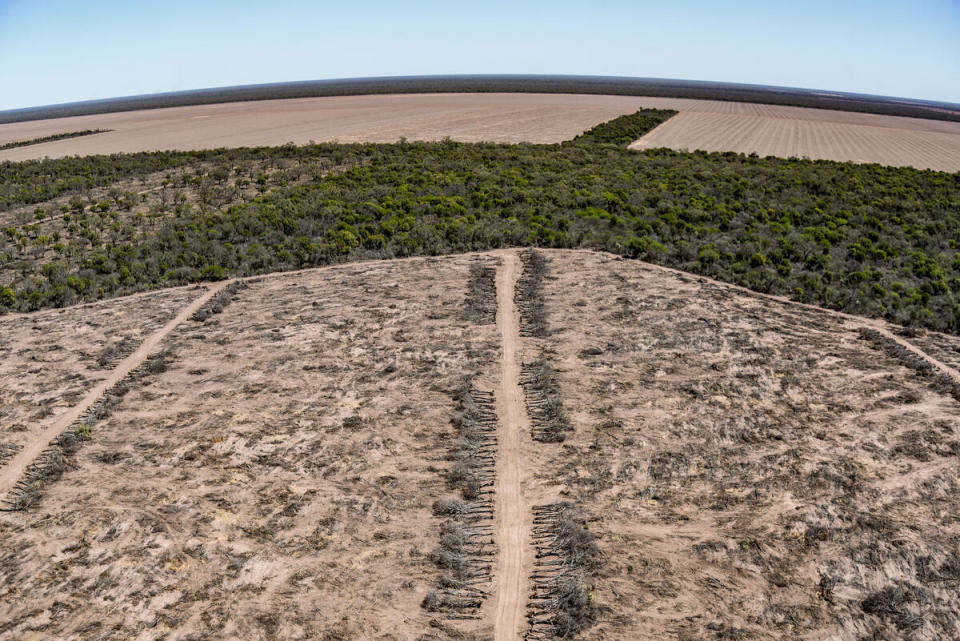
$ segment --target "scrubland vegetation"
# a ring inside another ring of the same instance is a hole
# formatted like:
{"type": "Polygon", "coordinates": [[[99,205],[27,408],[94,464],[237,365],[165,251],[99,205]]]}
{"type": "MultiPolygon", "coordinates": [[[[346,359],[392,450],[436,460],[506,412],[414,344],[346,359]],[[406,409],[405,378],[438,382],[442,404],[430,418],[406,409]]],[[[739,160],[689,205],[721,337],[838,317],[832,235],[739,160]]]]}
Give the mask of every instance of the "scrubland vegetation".
{"type": "MultiPolygon", "coordinates": [[[[0,310],[33,310],[200,280],[270,272],[366,258],[438,254],[518,245],[603,249],[835,309],[953,332],[960,328],[959,175],[873,165],[654,150],[637,154],[608,143],[574,142],[561,145],[501,145],[442,143],[366,144],[151,153],[2,164],[0,186],[0,310]]],[[[602,125],[580,139],[604,138],[612,125],[602,125]]]]}

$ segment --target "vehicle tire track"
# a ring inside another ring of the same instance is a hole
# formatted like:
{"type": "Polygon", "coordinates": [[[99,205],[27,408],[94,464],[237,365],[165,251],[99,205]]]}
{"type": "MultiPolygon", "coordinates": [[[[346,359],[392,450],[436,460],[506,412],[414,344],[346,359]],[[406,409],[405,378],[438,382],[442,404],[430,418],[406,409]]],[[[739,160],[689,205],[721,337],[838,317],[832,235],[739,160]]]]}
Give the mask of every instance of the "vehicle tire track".
{"type": "Polygon", "coordinates": [[[46,450],[56,438],[93,406],[106,392],[143,363],[158,346],[164,338],[190,317],[203,305],[234,281],[223,281],[213,285],[188,305],[181,309],[179,313],[161,328],[146,339],[135,351],[118,363],[109,376],[89,391],[79,403],[57,417],[30,443],[21,450],[0,469],[0,496],[6,496],[14,487],[18,480],[26,471],[32,462],[46,450]]]}
{"type": "Polygon", "coordinates": [[[525,619],[527,586],[531,558],[528,549],[532,524],[522,487],[526,476],[521,446],[524,434],[529,433],[529,423],[519,382],[521,369],[518,354],[520,343],[520,318],[514,302],[514,292],[519,270],[519,260],[515,251],[503,255],[503,262],[497,273],[497,324],[502,343],[500,382],[495,397],[499,420],[498,437],[499,452],[495,489],[495,537],[498,554],[495,572],[494,641],[511,641],[520,638],[525,619]]]}

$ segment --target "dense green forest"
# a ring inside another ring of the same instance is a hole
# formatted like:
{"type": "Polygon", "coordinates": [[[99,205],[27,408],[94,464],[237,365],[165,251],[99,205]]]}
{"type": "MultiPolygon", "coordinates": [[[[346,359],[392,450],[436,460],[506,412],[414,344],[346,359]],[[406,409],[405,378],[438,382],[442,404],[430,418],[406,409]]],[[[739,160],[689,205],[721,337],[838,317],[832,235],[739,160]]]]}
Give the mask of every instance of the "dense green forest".
{"type": "MultiPolygon", "coordinates": [[[[667,150],[628,151],[619,143],[595,142],[602,127],[561,145],[422,143],[287,146],[270,148],[134,154],[0,164],[0,310],[32,310],[184,283],[371,258],[439,254],[512,246],[594,248],[706,275],[758,290],[849,312],[953,332],[960,331],[960,174],[835,162],[667,150]]],[[[665,116],[641,112],[636,119],[665,116]]]]}

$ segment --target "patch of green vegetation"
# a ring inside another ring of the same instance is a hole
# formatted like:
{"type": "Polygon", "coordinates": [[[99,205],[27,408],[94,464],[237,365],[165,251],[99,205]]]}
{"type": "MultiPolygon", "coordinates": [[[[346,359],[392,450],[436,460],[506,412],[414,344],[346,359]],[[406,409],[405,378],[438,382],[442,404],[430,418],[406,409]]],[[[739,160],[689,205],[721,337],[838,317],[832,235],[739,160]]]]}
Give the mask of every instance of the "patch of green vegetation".
{"type": "MultiPolygon", "coordinates": [[[[0,311],[40,309],[202,280],[279,271],[361,259],[443,254],[515,246],[599,249],[701,274],[747,287],[843,311],[952,332],[960,331],[960,174],[871,165],[658,149],[637,153],[610,144],[591,144],[585,134],[576,145],[517,145],[426,143],[286,146],[270,148],[134,154],[0,164],[0,212],[73,194],[79,201],[63,219],[0,230],[0,311]],[[344,170],[281,183],[265,183],[261,194],[226,208],[200,203],[172,203],[170,211],[147,217],[123,214],[122,195],[83,207],[82,193],[150,173],[188,165],[196,173],[187,182],[213,182],[256,164],[288,167],[284,172],[319,163],[344,170]]],[[[634,135],[626,124],[594,129],[590,136],[617,140],[634,135]]]]}
{"type": "Polygon", "coordinates": [[[606,143],[624,146],[638,139],[679,112],[667,109],[663,110],[650,109],[648,110],[641,110],[633,114],[625,115],[598,125],[575,137],[570,143],[602,144],[606,143]]]}
{"type": "Polygon", "coordinates": [[[0,145],[0,151],[9,149],[65,139],[78,137],[108,132],[113,130],[99,129],[87,130],[57,134],[23,141],[16,141],[7,143],[0,145]]]}

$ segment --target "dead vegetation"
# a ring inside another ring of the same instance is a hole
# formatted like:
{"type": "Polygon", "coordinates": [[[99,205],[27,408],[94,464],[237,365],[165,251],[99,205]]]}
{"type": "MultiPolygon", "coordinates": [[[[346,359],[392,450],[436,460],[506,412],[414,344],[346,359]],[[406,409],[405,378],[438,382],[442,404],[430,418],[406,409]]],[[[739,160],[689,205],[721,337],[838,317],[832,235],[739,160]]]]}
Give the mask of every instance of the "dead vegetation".
{"type": "MultiPolygon", "coordinates": [[[[493,327],[464,323],[464,292],[472,257],[367,263],[268,278],[234,293],[234,303],[212,321],[184,325],[168,338],[178,357],[90,415],[93,439],[79,423],[63,435],[36,478],[44,493],[26,498],[30,508],[0,516],[0,639],[114,637],[337,639],[366,638],[483,639],[481,615],[487,605],[493,556],[490,493],[496,448],[492,396],[483,391],[499,353],[493,327]]],[[[960,405],[871,345],[832,316],[735,292],[724,286],[589,252],[540,252],[556,266],[540,291],[551,312],[551,334],[525,343],[538,357],[523,370],[524,388],[538,389],[569,427],[560,446],[534,445],[537,475],[526,488],[536,498],[530,638],[714,641],[718,639],[934,640],[960,638],[960,405]]],[[[0,344],[20,361],[56,354],[45,341],[11,349],[22,336],[77,334],[73,310],[8,319],[0,344]]],[[[91,366],[132,330],[119,328],[69,348],[91,366]]],[[[5,422],[4,444],[16,448],[20,434],[5,422]]],[[[43,385],[17,402],[36,409],[43,385]]],[[[22,370],[3,362],[5,386],[22,370]]],[[[91,318],[106,326],[112,317],[90,309],[91,318]]]]}
{"type": "Polygon", "coordinates": [[[898,360],[905,366],[913,370],[919,375],[929,380],[933,388],[939,393],[947,394],[960,402],[960,384],[950,376],[943,372],[930,361],[918,355],[896,341],[871,328],[861,328],[860,333],[861,337],[890,356],[898,360]]]}
{"type": "Polygon", "coordinates": [[[7,459],[12,457],[22,449],[22,445],[0,442],[0,466],[2,466],[7,459]]]}
{"type": "Polygon", "coordinates": [[[478,261],[471,264],[470,269],[470,276],[463,315],[465,320],[480,325],[496,323],[497,306],[496,299],[496,267],[484,264],[478,261]]]}
{"type": "Polygon", "coordinates": [[[605,561],[592,584],[595,605],[604,613],[581,636],[585,639],[738,639],[829,638],[841,641],[960,638],[960,615],[954,571],[960,535],[960,459],[960,408],[954,398],[876,350],[828,314],[766,300],[699,279],[591,254],[549,252],[550,260],[565,265],[543,289],[548,307],[565,311],[551,316],[552,335],[542,345],[563,368],[555,371],[560,395],[576,428],[541,474],[562,483],[564,499],[601,518],[589,524],[605,561]]]}
{"type": "MultiPolygon", "coordinates": [[[[163,341],[178,355],[168,368],[133,387],[93,428],[92,437],[66,459],[60,482],[46,484],[42,498],[28,509],[0,515],[0,639],[49,638],[248,638],[305,639],[413,638],[455,627],[465,630],[449,638],[470,638],[478,621],[446,621],[443,613],[420,608],[428,589],[470,592],[433,561],[441,519],[433,515],[433,502],[444,497],[466,502],[461,491],[448,485],[452,469],[451,390],[458,389],[465,371],[487,378],[498,354],[494,328],[463,323],[461,313],[471,257],[375,262],[265,278],[236,293],[230,307],[203,323],[184,323],[163,341]]],[[[83,350],[90,360],[120,336],[98,337],[83,350]]],[[[455,545],[473,525],[444,530],[444,544],[455,545]]],[[[71,322],[74,309],[33,316],[71,322]]],[[[103,307],[137,306],[137,300],[112,300],[103,307]]]]}
{"type": "Polygon", "coordinates": [[[0,442],[22,447],[32,440],[40,427],[80,401],[88,390],[107,377],[119,361],[129,355],[130,351],[163,326],[198,294],[194,287],[145,294],[128,299],[26,315],[11,315],[0,319],[0,349],[4,354],[0,362],[0,442]]]}
{"type": "Polygon", "coordinates": [[[191,316],[191,320],[202,323],[212,316],[219,314],[228,306],[235,296],[237,292],[248,287],[247,282],[238,280],[230,283],[220,291],[212,297],[191,316]]]}
{"type": "Polygon", "coordinates": [[[488,594],[494,551],[492,536],[494,506],[492,497],[495,471],[497,418],[494,409],[493,393],[477,390],[467,378],[453,394],[458,407],[452,422],[456,431],[450,456],[451,466],[447,473],[447,487],[458,492],[460,497],[439,499],[433,505],[434,515],[445,519],[441,526],[440,542],[430,557],[443,573],[435,587],[426,594],[421,605],[427,612],[438,613],[448,619],[476,619],[478,610],[488,594]]]}
{"type": "Polygon", "coordinates": [[[523,267],[522,273],[516,284],[515,301],[520,313],[520,336],[525,337],[546,337],[549,333],[546,320],[546,310],[542,291],[544,278],[546,271],[546,260],[541,252],[531,249],[521,252],[520,256],[523,267]]]}
{"type": "Polygon", "coordinates": [[[531,420],[532,435],[535,440],[543,442],[562,442],[573,428],[564,409],[562,397],[559,388],[556,373],[545,357],[541,356],[538,360],[522,365],[520,383],[525,393],[526,406],[531,420]]]}
{"type": "Polygon", "coordinates": [[[27,468],[23,476],[3,500],[3,510],[8,511],[24,510],[36,505],[49,484],[59,479],[70,464],[71,459],[83,442],[92,438],[94,427],[109,416],[131,389],[140,384],[149,376],[163,373],[173,356],[165,350],[153,355],[105,392],[103,397],[92,405],[88,411],[73,423],[50,444],[27,468]]]}
{"type": "Polygon", "coordinates": [[[576,638],[597,620],[598,608],[593,596],[593,578],[601,564],[601,555],[594,537],[588,528],[588,519],[581,509],[568,501],[554,504],[535,507],[532,535],[536,551],[534,571],[531,577],[532,589],[528,604],[528,620],[530,627],[523,638],[539,640],[576,638]]]}

